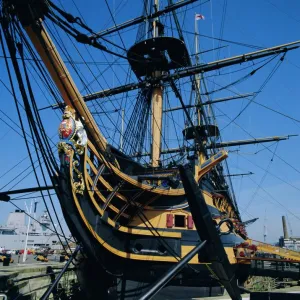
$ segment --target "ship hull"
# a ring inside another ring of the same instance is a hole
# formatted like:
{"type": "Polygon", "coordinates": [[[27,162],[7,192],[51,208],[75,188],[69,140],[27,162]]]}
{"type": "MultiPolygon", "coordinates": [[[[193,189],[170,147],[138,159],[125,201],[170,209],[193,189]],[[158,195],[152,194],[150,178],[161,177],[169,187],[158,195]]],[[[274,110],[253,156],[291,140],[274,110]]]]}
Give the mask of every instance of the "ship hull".
{"type": "MultiPolygon", "coordinates": [[[[138,226],[126,227],[112,221],[107,214],[99,215],[99,209],[91,194],[92,187],[88,185],[86,170],[86,156],[74,159],[74,151],[70,149],[61,155],[61,169],[57,193],[69,228],[77,242],[82,245],[81,258],[78,262],[79,278],[88,293],[95,290],[94,282],[102,282],[101,290],[105,296],[116,285],[118,277],[124,281],[136,281],[144,283],[154,282],[164,274],[185,255],[199,243],[199,237],[196,230],[160,228],[150,228],[138,226]],[[85,188],[78,192],[79,181],[85,184],[85,188]]],[[[171,285],[202,287],[219,286],[219,282],[210,267],[210,262],[205,260],[205,255],[200,253],[194,257],[178,276],[171,281],[171,285]]],[[[232,267],[239,273],[238,266],[234,260],[233,247],[241,242],[242,238],[233,233],[222,237],[223,244],[228,253],[229,259],[233,261],[232,267]]],[[[246,269],[240,274],[242,279],[246,273],[246,269]]],[[[98,293],[100,288],[98,285],[98,293]]]]}

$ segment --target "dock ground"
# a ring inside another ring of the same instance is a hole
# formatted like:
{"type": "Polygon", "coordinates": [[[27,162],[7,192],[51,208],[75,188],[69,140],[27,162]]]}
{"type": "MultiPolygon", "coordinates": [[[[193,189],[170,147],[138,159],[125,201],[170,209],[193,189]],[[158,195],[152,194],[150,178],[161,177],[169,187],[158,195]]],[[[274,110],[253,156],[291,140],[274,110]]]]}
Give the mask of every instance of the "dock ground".
{"type": "MultiPolygon", "coordinates": [[[[21,265],[42,264],[42,262],[40,262],[34,259],[35,255],[29,254],[31,255],[27,255],[26,260],[23,264],[23,254],[21,255],[12,255],[12,257],[14,261],[14,263],[10,264],[10,266],[21,265]]],[[[49,262],[52,263],[59,262],[60,255],[49,255],[48,258],[49,262]]],[[[2,263],[0,263],[0,271],[2,267],[2,263]]]]}
{"type": "MultiPolygon", "coordinates": [[[[8,265],[10,266],[3,266],[3,263],[0,263],[0,294],[6,294],[9,299],[16,299],[20,296],[25,296],[32,297],[29,299],[39,299],[51,284],[51,280],[50,276],[46,276],[48,267],[52,267],[54,272],[60,272],[64,265],[64,263],[59,262],[59,256],[53,255],[49,256],[49,262],[42,262],[34,260],[34,255],[28,255],[24,264],[23,261],[23,255],[11,255],[15,262],[8,265]]],[[[77,280],[75,273],[72,271],[64,274],[60,282],[61,288],[68,294],[72,286],[77,280]]]]}
{"type": "MultiPolygon", "coordinates": [[[[157,296],[152,299],[157,300],[170,300],[174,299],[179,300],[230,300],[232,299],[228,296],[228,294],[222,296],[206,297],[201,297],[201,295],[189,297],[187,293],[183,288],[179,288],[169,287],[164,290],[160,292],[157,296]]],[[[276,289],[269,292],[290,293],[298,293],[300,294],[300,286],[294,286],[296,287],[292,287],[281,289],[276,289]]],[[[242,300],[250,300],[250,294],[243,294],[242,296],[242,300]]],[[[197,292],[197,288],[195,288],[194,293],[197,292]]],[[[192,293],[192,291],[188,292],[188,293],[192,293]]],[[[300,300],[300,295],[299,297],[300,300]]]]}
{"type": "MultiPolygon", "coordinates": [[[[293,286],[295,287],[290,287],[282,289],[275,289],[269,292],[288,293],[298,293],[300,294],[300,286],[293,286]]],[[[213,297],[197,298],[193,298],[196,300],[196,299],[207,300],[231,300],[229,296],[228,295],[224,295],[224,296],[213,297]]],[[[250,300],[250,295],[248,294],[243,294],[242,297],[243,300],[250,300]]],[[[300,300],[300,295],[299,297],[300,300]]]]}
{"type": "MultiPolygon", "coordinates": [[[[14,262],[5,268],[1,262],[0,265],[0,282],[9,278],[12,279],[17,280],[37,275],[46,274],[46,270],[48,266],[52,266],[57,271],[63,267],[64,263],[59,262],[60,255],[53,255],[49,256],[49,262],[39,262],[35,260],[33,255],[28,255],[25,263],[23,263],[23,255],[12,255],[14,262]]],[[[209,288],[192,288],[176,287],[168,286],[152,299],[157,300],[194,300],[198,299],[205,300],[230,300],[230,297],[226,294],[221,296],[222,292],[221,288],[215,288],[212,294],[219,295],[219,296],[207,297],[209,293],[209,288]]],[[[38,299],[51,283],[49,276],[46,276],[41,278],[21,281],[15,284],[18,288],[18,292],[21,294],[34,294],[38,299]]],[[[290,293],[300,293],[300,286],[295,286],[291,287],[271,290],[271,292],[290,293]]],[[[66,289],[68,289],[71,280],[77,280],[74,272],[66,275],[61,282],[66,289]]],[[[245,293],[242,297],[243,300],[250,300],[250,295],[245,293]]]]}

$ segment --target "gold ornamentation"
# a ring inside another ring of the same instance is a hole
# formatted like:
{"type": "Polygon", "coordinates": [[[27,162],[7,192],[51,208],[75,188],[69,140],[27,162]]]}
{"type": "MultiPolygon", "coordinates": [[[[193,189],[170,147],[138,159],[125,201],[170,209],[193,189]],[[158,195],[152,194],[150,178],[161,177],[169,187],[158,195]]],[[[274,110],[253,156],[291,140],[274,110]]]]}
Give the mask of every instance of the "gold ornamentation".
{"type": "MultiPolygon", "coordinates": [[[[76,174],[75,178],[76,178],[74,181],[74,175],[72,184],[75,189],[75,193],[82,195],[83,195],[85,188],[84,180],[83,177],[82,172],[78,169],[79,165],[79,161],[77,160],[73,160],[73,164],[72,171],[76,174]]],[[[70,159],[72,156],[72,152],[74,152],[74,151],[73,147],[69,144],[65,142],[59,142],[58,145],[58,150],[60,154],[61,154],[63,158],[65,163],[70,166],[70,159]]]]}
{"type": "Polygon", "coordinates": [[[70,156],[72,149],[72,147],[68,144],[64,142],[59,142],[57,145],[58,151],[59,153],[63,153],[69,156],[70,156]]]}
{"type": "Polygon", "coordinates": [[[66,106],[64,111],[63,118],[64,119],[72,118],[75,119],[75,111],[72,107],[68,106],[66,106]]]}
{"type": "Polygon", "coordinates": [[[75,182],[74,180],[73,184],[75,188],[75,193],[83,195],[84,189],[85,191],[85,186],[83,178],[82,171],[81,173],[77,167],[79,166],[79,162],[76,160],[74,160],[73,165],[73,171],[76,173],[78,182],[75,182]]]}

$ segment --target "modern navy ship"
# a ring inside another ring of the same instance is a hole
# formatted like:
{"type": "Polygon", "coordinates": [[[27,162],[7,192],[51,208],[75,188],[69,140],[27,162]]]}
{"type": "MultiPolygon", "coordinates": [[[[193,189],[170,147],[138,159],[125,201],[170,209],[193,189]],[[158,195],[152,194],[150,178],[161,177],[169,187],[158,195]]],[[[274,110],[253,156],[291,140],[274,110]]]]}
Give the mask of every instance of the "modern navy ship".
{"type": "MultiPolygon", "coordinates": [[[[0,247],[9,250],[17,250],[24,249],[26,239],[28,223],[26,225],[26,215],[25,211],[21,210],[16,210],[9,214],[6,225],[0,226],[0,247]]],[[[51,222],[48,214],[45,210],[38,219],[38,222],[34,220],[29,224],[27,247],[29,248],[50,247],[57,243],[58,239],[56,234],[51,230],[51,222]]]]}

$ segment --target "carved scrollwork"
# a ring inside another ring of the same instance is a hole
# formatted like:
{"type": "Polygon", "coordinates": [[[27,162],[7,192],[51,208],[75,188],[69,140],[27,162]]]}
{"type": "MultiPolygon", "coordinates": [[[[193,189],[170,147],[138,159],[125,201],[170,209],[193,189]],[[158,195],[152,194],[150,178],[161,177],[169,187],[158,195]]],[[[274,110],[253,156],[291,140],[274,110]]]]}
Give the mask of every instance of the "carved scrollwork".
{"type": "Polygon", "coordinates": [[[79,166],[79,162],[76,160],[74,160],[73,165],[73,170],[75,174],[76,172],[77,181],[75,181],[74,179],[73,184],[75,188],[75,192],[79,194],[83,195],[85,188],[84,180],[83,178],[82,171],[81,173],[77,167],[79,166]]]}
{"type": "MultiPolygon", "coordinates": [[[[73,162],[72,167],[73,177],[72,184],[75,190],[75,193],[83,195],[85,188],[84,180],[82,172],[79,169],[79,161],[75,159],[72,159],[73,162]]],[[[65,142],[59,142],[58,145],[58,149],[60,156],[61,159],[65,164],[70,166],[70,162],[72,155],[75,151],[71,145],[65,142]]]]}
{"type": "MultiPolygon", "coordinates": [[[[87,143],[87,135],[84,129],[83,125],[80,120],[75,120],[75,110],[67,105],[63,115],[63,119],[59,127],[59,136],[61,141],[58,144],[58,151],[64,164],[70,165],[70,160],[74,151],[74,156],[83,154],[87,143]]],[[[85,188],[84,180],[82,173],[79,169],[79,160],[73,159],[72,169],[73,175],[73,180],[72,184],[75,189],[75,193],[83,195],[85,188]]]]}
{"type": "Polygon", "coordinates": [[[70,163],[70,159],[71,153],[73,150],[72,146],[67,143],[63,142],[59,142],[58,145],[57,144],[59,154],[64,154],[63,157],[64,161],[68,166],[70,163]]]}

